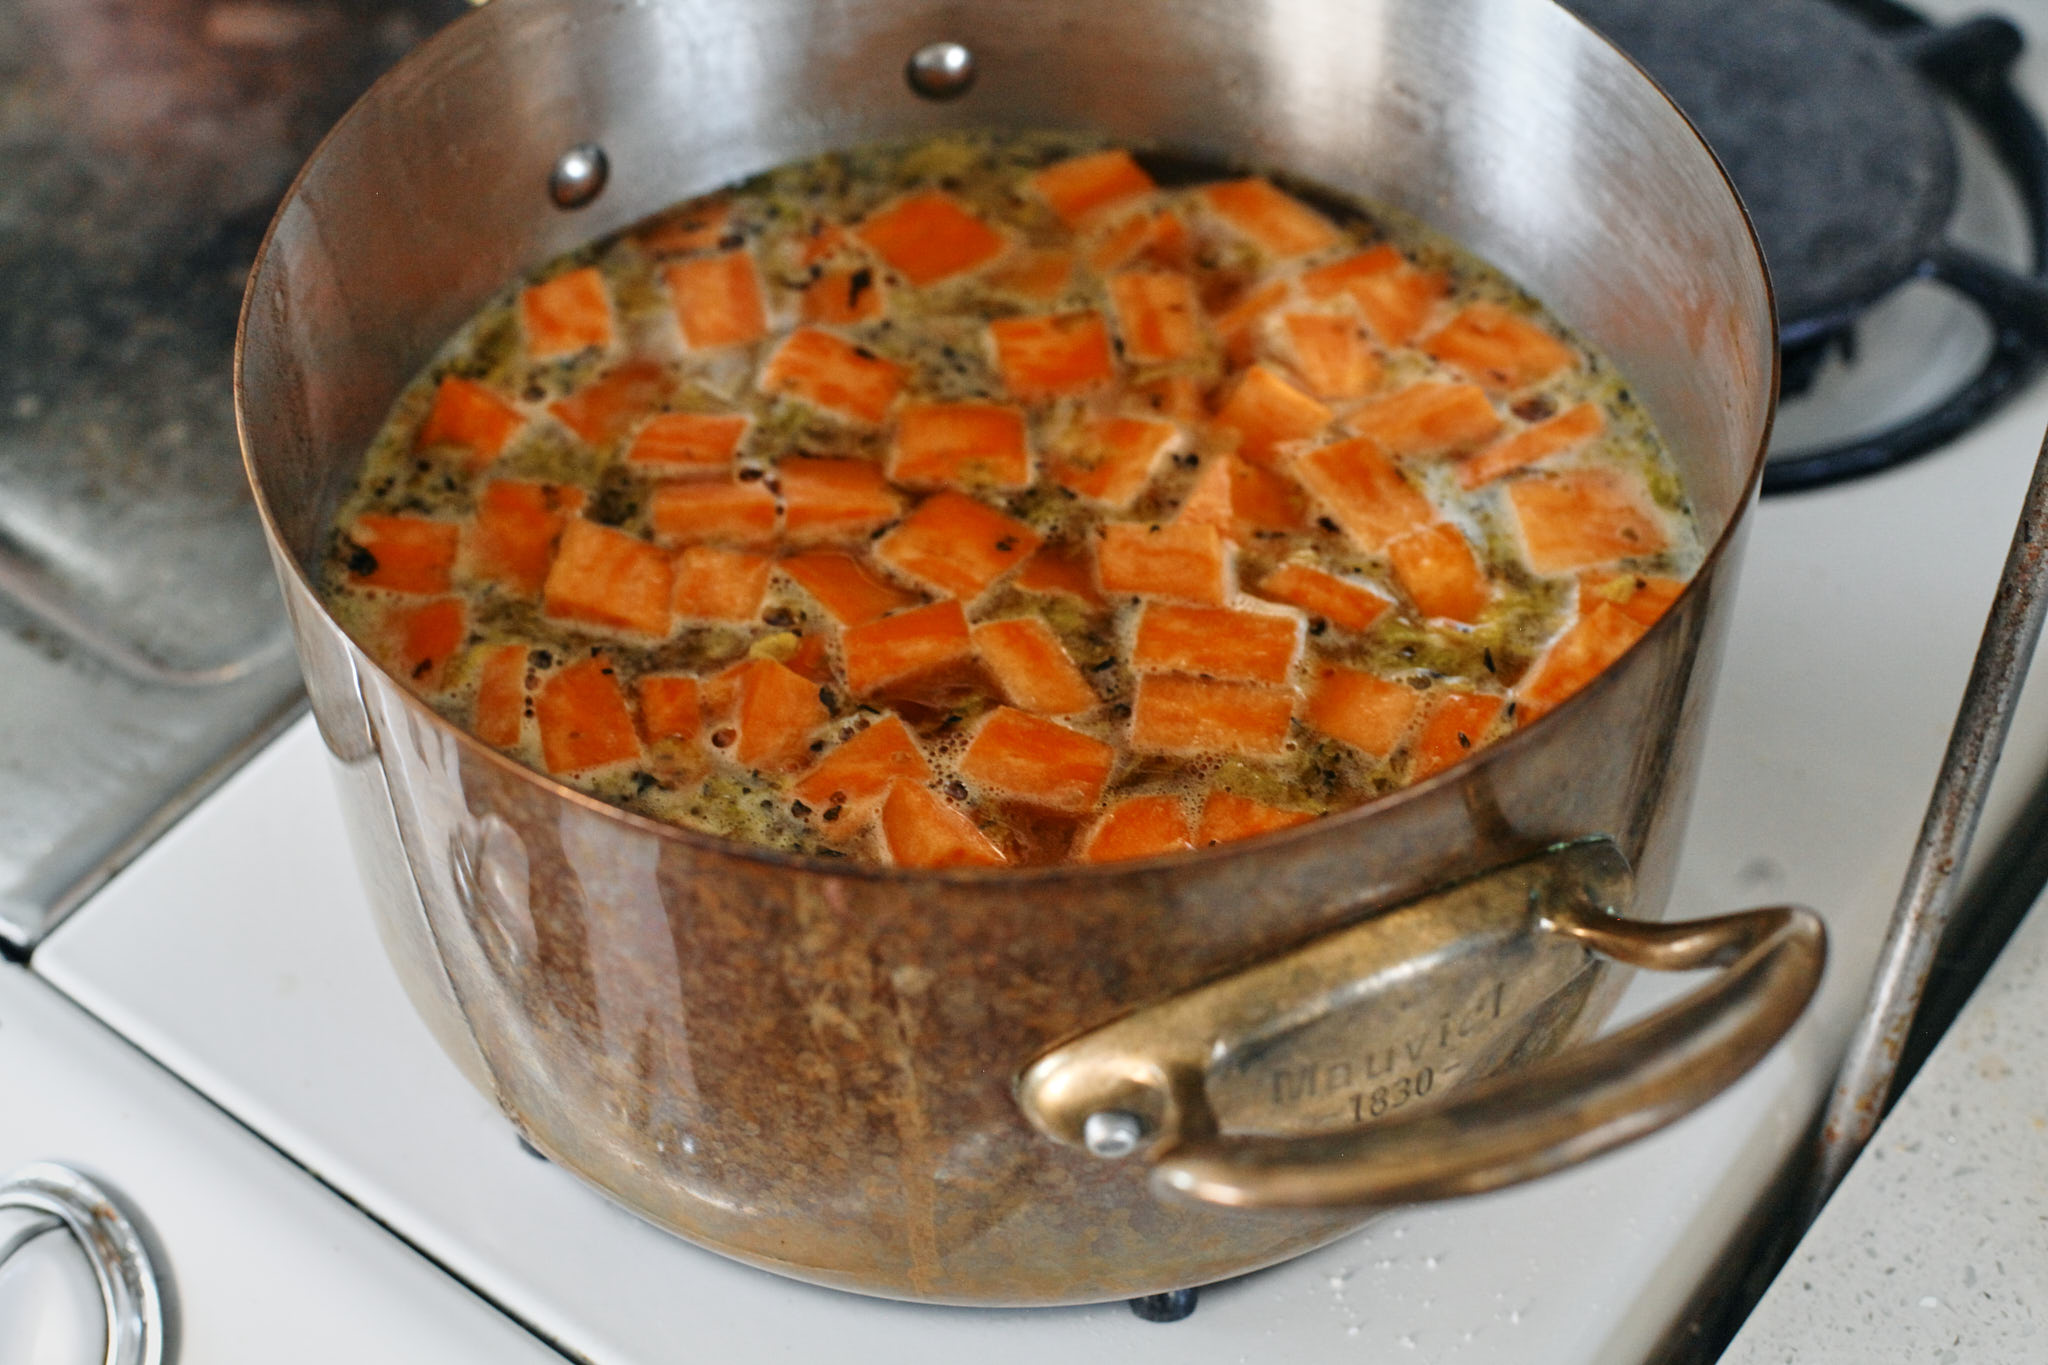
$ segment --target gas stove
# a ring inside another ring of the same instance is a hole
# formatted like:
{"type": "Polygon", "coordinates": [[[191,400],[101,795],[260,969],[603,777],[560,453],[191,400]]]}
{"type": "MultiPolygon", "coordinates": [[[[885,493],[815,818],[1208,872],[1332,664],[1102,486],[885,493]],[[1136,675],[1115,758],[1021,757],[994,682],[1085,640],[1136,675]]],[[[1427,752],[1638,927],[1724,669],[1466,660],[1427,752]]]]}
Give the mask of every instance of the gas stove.
{"type": "MultiPolygon", "coordinates": [[[[1812,904],[1828,919],[1834,955],[1820,997],[1783,1046],[1730,1092],[1670,1129],[1564,1176],[1451,1204],[1391,1212],[1322,1252],[1202,1292],[1191,1318],[1144,1322],[1120,1304],[1061,1310],[963,1310],[880,1302],[800,1285],[722,1260],[645,1225],[529,1151],[446,1059],[408,1005],[375,939],[313,723],[255,724],[290,707],[289,690],[241,705],[242,728],[168,787],[205,786],[175,823],[156,813],[121,826],[128,843],[169,827],[132,860],[106,837],[59,923],[45,882],[15,888],[17,962],[0,967],[0,1176],[34,1159],[72,1160],[123,1196],[176,1281],[180,1359],[571,1359],[630,1365],[677,1359],[922,1358],[969,1353],[993,1363],[1084,1350],[1136,1361],[1405,1360],[1531,1365],[1697,1358],[1702,1330],[1823,1095],[1859,1010],[2048,413],[2048,387],[2019,376],[2005,405],[1923,457],[1876,477],[1766,501],[1756,512],[1670,915],[1690,918],[1777,900],[1812,904]]],[[[1781,423],[1788,452],[1942,400],[1925,375],[1976,373],[1997,343],[1982,323],[1925,283],[1897,292],[1857,322],[1853,363],[1835,345],[1781,423]]],[[[2032,253],[2024,193],[2010,189],[1986,140],[1958,119],[1952,235],[2023,272],[2032,253]]],[[[2048,773],[2048,694],[2024,699],[1979,845],[1995,844],[2048,773]]],[[[288,6],[216,5],[234,34],[279,34],[288,6]]],[[[2027,47],[2012,78],[2035,108],[2048,108],[2048,48],[2027,47]]],[[[1652,1008],[1686,983],[1641,980],[1623,1001],[1623,1016],[1652,1008]]],[[[44,665],[107,677],[117,661],[38,655],[44,665]]],[[[268,668],[260,631],[221,653],[268,668]]],[[[0,1319],[10,1290],[25,1272],[0,1269],[0,1319]]],[[[2048,23],[2019,16],[2033,42],[2048,45],[2048,23]]],[[[28,686],[8,662],[0,690],[28,686]]]]}

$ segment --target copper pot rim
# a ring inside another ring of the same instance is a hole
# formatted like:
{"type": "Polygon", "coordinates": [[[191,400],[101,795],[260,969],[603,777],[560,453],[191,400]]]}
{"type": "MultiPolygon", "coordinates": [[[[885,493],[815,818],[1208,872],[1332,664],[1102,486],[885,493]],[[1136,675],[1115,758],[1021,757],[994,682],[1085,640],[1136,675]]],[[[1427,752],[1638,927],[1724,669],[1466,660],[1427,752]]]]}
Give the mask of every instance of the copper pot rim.
{"type": "Polygon", "coordinates": [[[497,751],[417,697],[398,676],[370,657],[328,612],[312,579],[288,548],[256,466],[245,413],[246,343],[258,285],[281,222],[327,151],[386,90],[443,47],[461,41],[461,29],[484,19],[481,5],[446,24],[381,74],[321,138],[295,175],[269,221],[248,273],[232,354],[232,401],[241,460],[265,538],[356,659],[396,683],[410,713],[457,744],[463,763],[478,762],[599,819],[613,820],[639,833],[709,853],[797,874],[911,886],[931,884],[997,887],[1076,884],[1089,887],[1187,866],[1220,866],[1312,839],[1340,838],[1353,828],[1482,776],[1549,738],[1545,727],[1556,715],[1577,713],[1612,686],[1630,659],[1652,641],[1666,635],[1732,546],[1757,499],[1780,399],[1782,360],[1775,288],[1755,225],[1722,161],[1669,93],[1639,62],[1574,13],[1566,15],[1623,60],[1683,123],[1695,144],[1707,157],[1740,221],[1765,295],[1769,364],[1763,419],[1734,510],[1674,603],[1647,632],[1587,684],[1547,714],[1427,779],[1355,807],[1241,840],[1181,852],[1096,864],[1062,863],[1014,867],[909,869],[848,858],[829,858],[765,848],[646,817],[587,793],[497,751]]]}

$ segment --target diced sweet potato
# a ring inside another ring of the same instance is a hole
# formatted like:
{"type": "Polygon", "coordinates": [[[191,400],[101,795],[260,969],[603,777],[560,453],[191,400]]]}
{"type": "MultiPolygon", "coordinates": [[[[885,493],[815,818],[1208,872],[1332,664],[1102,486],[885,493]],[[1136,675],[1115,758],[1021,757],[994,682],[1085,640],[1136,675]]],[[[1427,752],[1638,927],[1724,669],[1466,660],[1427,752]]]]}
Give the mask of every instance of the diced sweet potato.
{"type": "Polygon", "coordinates": [[[823,271],[803,289],[800,314],[805,322],[828,325],[853,325],[880,317],[887,310],[883,286],[877,271],[872,266],[860,265],[823,271]]]}
{"type": "Polygon", "coordinates": [[[1441,454],[1467,449],[1492,438],[1499,430],[1502,422],[1482,389],[1472,384],[1420,383],[1361,407],[1347,418],[1347,424],[1358,433],[1370,437],[1391,457],[1441,454]]]}
{"type": "Polygon", "coordinates": [[[1486,743],[1505,706],[1505,699],[1497,695],[1446,690],[1437,694],[1428,711],[1416,741],[1409,779],[1417,782],[1455,764],[1486,743]]]}
{"type": "Polygon", "coordinates": [[[904,486],[920,488],[950,487],[965,490],[980,488],[1015,490],[1030,486],[1032,474],[1023,413],[1013,405],[983,402],[907,403],[900,414],[889,457],[889,477],[904,486]]]}
{"type": "Polygon", "coordinates": [[[461,597],[444,597],[417,603],[395,604],[387,610],[384,626],[391,644],[391,668],[418,692],[438,693],[446,686],[449,660],[462,647],[468,630],[468,614],[461,597]]]}
{"type": "Polygon", "coordinates": [[[1557,637],[1516,685],[1518,723],[1526,725],[1541,717],[1582,688],[1617,659],[1645,633],[1647,626],[1610,601],[1595,601],[1589,609],[1583,608],[1577,620],[1557,637]]]}
{"type": "Polygon", "coordinates": [[[1001,254],[1006,243],[999,233],[947,195],[933,190],[908,194],[888,208],[871,216],[855,230],[858,236],[911,284],[922,287],[985,265],[1001,254]]]}
{"type": "Polygon", "coordinates": [[[1172,518],[1175,524],[1212,526],[1227,539],[1236,535],[1232,466],[1244,463],[1229,455],[1212,455],[1205,460],[1172,518]]]}
{"type": "Polygon", "coordinates": [[[522,644],[505,644],[490,647],[482,653],[474,702],[472,731],[484,742],[500,748],[514,748],[522,738],[526,700],[525,677],[528,666],[528,648],[522,644]]]}
{"type": "Polygon", "coordinates": [[[463,533],[463,561],[468,576],[500,584],[514,594],[531,598],[541,593],[560,533],[568,518],[583,508],[585,491],[576,487],[497,478],[484,484],[477,494],[475,515],[463,533]]]}
{"type": "Polygon", "coordinates": [[[1103,526],[1097,553],[1097,571],[1100,588],[1107,593],[1125,593],[1220,606],[1229,595],[1229,561],[1224,536],[1212,525],[1175,523],[1154,527],[1133,523],[1113,523],[1103,526]]]}
{"type": "Polygon", "coordinates": [[[805,766],[810,756],[809,746],[813,733],[831,717],[820,698],[818,684],[772,659],[753,659],[740,677],[735,718],[736,738],[728,752],[742,766],[763,771],[787,771],[805,766]]]}
{"type": "Polygon", "coordinates": [[[472,467],[483,466],[496,458],[526,421],[524,415],[509,402],[476,381],[449,376],[440,380],[431,406],[415,437],[415,448],[455,447],[467,450],[472,467]]]}
{"type": "Polygon", "coordinates": [[[1440,272],[1419,270],[1406,266],[1349,280],[1344,291],[1352,298],[1375,335],[1387,347],[1407,346],[1428,323],[1450,288],[1446,277],[1440,272]]]}
{"type": "Polygon", "coordinates": [[[949,599],[846,628],[841,637],[841,651],[848,689],[856,696],[866,696],[941,673],[972,661],[973,647],[969,628],[958,599],[949,599]]]}
{"type": "Polygon", "coordinates": [[[641,427],[627,451],[628,464],[656,475],[724,474],[731,470],[733,458],[751,422],[744,414],[669,413],[654,418],[641,427]]]}
{"type": "Polygon", "coordinates": [[[932,771],[902,719],[892,715],[882,718],[831,750],[790,789],[795,797],[811,807],[819,825],[831,838],[852,838],[896,781],[921,784],[931,779],[932,771]]]}
{"type": "Polygon", "coordinates": [[[1185,274],[1159,270],[1124,270],[1110,275],[1107,284],[1126,358],[1141,363],[1163,363],[1191,359],[1200,353],[1202,343],[1201,312],[1193,283],[1185,274]]]}
{"type": "Polygon", "coordinates": [[[825,635],[821,632],[800,633],[795,648],[782,662],[793,671],[820,684],[830,683],[834,677],[834,671],[826,645],[825,635]]]}
{"type": "Polygon", "coordinates": [[[1530,567],[1540,574],[1561,574],[1626,558],[1655,554],[1665,548],[1669,539],[1638,478],[1603,467],[1549,472],[1515,481],[1508,488],[1530,567]]]}
{"type": "Polygon", "coordinates": [[[651,744],[667,741],[691,742],[695,740],[701,727],[699,678],[689,674],[661,673],[642,675],[636,683],[642,731],[646,741],[651,744]]]}
{"type": "Polygon", "coordinates": [[[1168,795],[1146,795],[1127,798],[1112,805],[1090,828],[1080,842],[1078,856],[1082,862],[1098,863],[1136,859],[1189,850],[1195,846],[1182,799],[1168,795]]]}
{"type": "Polygon", "coordinates": [[[1172,422],[1140,418],[1112,417],[1083,421],[1070,432],[1050,461],[1052,477],[1067,488],[1116,509],[1126,507],[1151,480],[1161,458],[1179,441],[1179,432],[1172,422]]]}
{"type": "Polygon", "coordinates": [[[1092,310],[1057,314],[1021,316],[989,323],[997,364],[1009,393],[1028,400],[1089,391],[1111,382],[1116,373],[1107,330],[1100,315],[1092,310]]]}
{"type": "Polygon", "coordinates": [[[633,361],[619,366],[578,392],[549,405],[548,411],[586,443],[601,447],[621,437],[642,419],[648,411],[659,408],[669,389],[670,377],[662,367],[651,362],[633,361]]]}
{"type": "Polygon", "coordinates": [[[1352,294],[1354,285],[1360,280],[1400,270],[1407,265],[1406,258],[1390,244],[1382,243],[1333,262],[1304,272],[1300,278],[1301,287],[1311,299],[1324,300],[1352,294]]]}
{"type": "Polygon", "coordinates": [[[671,623],[672,566],[666,553],[631,534],[575,517],[565,525],[557,552],[544,584],[543,607],[546,616],[655,637],[668,635],[671,623]]]}
{"type": "Polygon", "coordinates": [[[901,514],[901,498],[890,487],[881,468],[867,461],[856,459],[832,459],[791,456],[780,461],[777,473],[784,510],[785,539],[795,545],[859,542],[901,514]]]}
{"type": "Polygon", "coordinates": [[[1250,363],[1255,352],[1259,329],[1267,316],[1287,302],[1290,296],[1289,282],[1283,279],[1270,281],[1233,298],[1224,308],[1214,313],[1213,328],[1224,346],[1227,360],[1235,367],[1250,363]]]}
{"type": "Polygon", "coordinates": [[[544,765],[550,773],[559,775],[581,772],[640,757],[642,750],[630,712],[608,659],[595,655],[561,669],[543,681],[534,700],[544,765]]]}
{"type": "Polygon", "coordinates": [[[1103,601],[1095,584],[1093,571],[1084,554],[1076,549],[1044,547],[1016,572],[1012,580],[1015,586],[1027,592],[1064,595],[1075,598],[1093,607],[1102,607],[1103,601]]]}
{"type": "Polygon", "coordinates": [[[815,327],[800,327],[779,345],[763,370],[759,384],[762,393],[786,395],[848,421],[873,426],[883,421],[905,380],[902,367],[815,327]]]}
{"type": "Polygon", "coordinates": [[[1154,603],[1146,603],[1137,622],[1130,663],[1134,670],[1179,672],[1237,681],[1278,683],[1286,681],[1300,645],[1299,620],[1287,615],[1154,603]]]}
{"type": "Polygon", "coordinates": [[[894,866],[928,868],[1002,865],[1009,860],[1002,850],[983,834],[967,814],[951,806],[919,782],[899,781],[892,784],[882,806],[879,824],[884,846],[894,866]]]}
{"type": "Polygon", "coordinates": [[[1377,387],[1381,377],[1382,365],[1359,325],[1348,317],[1319,313],[1287,313],[1280,319],[1289,341],[1294,367],[1312,393],[1327,399],[1357,399],[1377,387]]]}
{"type": "Polygon", "coordinates": [[[1459,468],[1459,481],[1465,489],[1474,489],[1504,474],[1580,446],[1600,435],[1606,424],[1599,406],[1582,402],[1554,416],[1504,438],[1466,459],[1459,468]]]}
{"type": "Polygon", "coordinates": [[[1042,621],[1031,616],[983,623],[971,629],[976,655],[1012,706],[1038,714],[1058,716],[1092,709],[1099,701],[1053,631],[1042,621]]]}
{"type": "Polygon", "coordinates": [[[1028,804],[1071,813],[1087,812],[1097,805],[1116,756],[1112,746],[1057,723],[1010,707],[1000,707],[988,716],[958,761],[959,773],[994,794],[1028,804]]]}
{"type": "Polygon", "coordinates": [[[1214,418],[1217,426],[1239,434],[1238,455],[1254,463],[1267,466],[1275,460],[1280,444],[1312,438],[1326,428],[1334,415],[1328,407],[1287,381],[1279,372],[1263,364],[1254,364],[1244,372],[1214,418]]]}
{"type": "Polygon", "coordinates": [[[1439,522],[1395,539],[1385,549],[1401,587],[1426,615],[1475,625],[1491,598],[1491,587],[1462,532],[1448,522],[1439,522]]]}
{"type": "Polygon", "coordinates": [[[720,245],[730,232],[731,203],[723,198],[691,203],[680,210],[666,214],[640,231],[636,238],[643,248],[657,256],[706,250],[720,245]]]}
{"type": "Polygon", "coordinates": [[[761,481],[718,481],[670,483],[655,489],[649,504],[650,517],[656,541],[674,545],[708,543],[753,547],[769,546],[775,539],[777,516],[776,500],[761,481]]]}
{"type": "Polygon", "coordinates": [[[1392,753],[1407,733],[1421,704],[1418,692],[1409,685],[1357,669],[1328,665],[1321,668],[1304,712],[1307,725],[1381,759],[1392,753]]]}
{"type": "Polygon", "coordinates": [[[1086,253],[1090,264],[1096,271],[1107,274],[1140,259],[1168,269],[1183,270],[1192,264],[1193,244],[1184,222],[1171,208],[1130,213],[1096,237],[1086,253]]]}
{"type": "Polygon", "coordinates": [[[1311,813],[1280,808],[1224,791],[1211,791],[1206,798],[1194,838],[1194,846],[1201,847],[1237,841],[1275,830],[1293,827],[1317,818],[1311,813]]]}
{"type": "Polygon", "coordinates": [[[1480,302],[1468,305],[1423,344],[1429,355],[1468,374],[1475,381],[1496,389],[1513,390],[1535,383],[1569,367],[1575,359],[1570,348],[1542,327],[1494,303],[1480,302]]]}
{"type": "Polygon", "coordinates": [[[990,273],[986,282],[992,288],[1041,303],[1052,301],[1065,293],[1071,282],[1075,259],[1072,253],[1064,250],[1026,249],[1016,252],[1007,263],[990,273]]]}
{"type": "Polygon", "coordinates": [[[876,577],[856,559],[842,552],[821,551],[798,555],[781,562],[780,567],[821,605],[837,624],[843,627],[862,625],[917,602],[918,598],[876,577]]]}
{"type": "Polygon", "coordinates": [[[1273,757],[1284,751],[1296,695],[1293,689],[1162,674],[1141,675],[1136,686],[1130,732],[1131,748],[1138,752],[1194,755],[1227,754],[1248,757],[1273,757]]]}
{"type": "Polygon", "coordinates": [[[1392,460],[1368,437],[1355,437],[1303,453],[1294,460],[1292,468],[1297,478],[1321,503],[1352,540],[1369,552],[1381,551],[1389,541],[1433,520],[1434,509],[1421,491],[1408,483],[1392,460]]]}
{"type": "Polygon", "coordinates": [[[1030,527],[964,494],[948,491],[931,496],[875,544],[875,554],[888,566],[937,592],[968,600],[978,597],[1001,575],[1030,556],[1042,542],[1030,527]]]}
{"type": "Polygon", "coordinates": [[[1026,179],[1027,188],[1044,200],[1069,227],[1079,224],[1103,208],[1153,191],[1155,183],[1127,152],[1120,149],[1074,157],[1048,167],[1026,179]]]}
{"type": "Polygon", "coordinates": [[[1336,245],[1342,237],[1326,218],[1259,177],[1209,184],[1199,192],[1211,209],[1237,230],[1276,256],[1289,257],[1303,255],[1336,245]]]}
{"type": "Polygon", "coordinates": [[[343,548],[351,580],[360,585],[400,592],[432,595],[448,592],[460,541],[460,529],[456,523],[410,515],[364,513],[349,526],[343,548]]]}
{"type": "Polygon", "coordinates": [[[684,548],[675,558],[673,568],[674,588],[672,605],[675,616],[694,621],[750,622],[760,615],[773,562],[769,555],[702,545],[684,548]]]}
{"type": "Polygon", "coordinates": [[[1230,459],[1231,493],[1236,539],[1245,540],[1251,532],[1262,530],[1285,532],[1301,530],[1305,527],[1307,502],[1299,485],[1276,469],[1255,465],[1243,460],[1230,459]]]}
{"type": "Polygon", "coordinates": [[[1601,602],[1611,603],[1646,628],[1655,624],[1683,592],[1686,585],[1684,580],[1635,574],[1593,571],[1581,575],[1577,600],[1578,611],[1583,616],[1601,602]]]}
{"type": "Polygon", "coordinates": [[[1362,632],[1370,628],[1393,604],[1390,599],[1362,584],[1305,564],[1287,563],[1266,576],[1255,589],[1260,596],[1287,603],[1351,632],[1362,632]]]}
{"type": "Polygon", "coordinates": [[[547,361],[610,345],[614,334],[611,302],[601,274],[595,267],[582,267],[521,291],[519,311],[527,355],[533,361],[547,361]]]}

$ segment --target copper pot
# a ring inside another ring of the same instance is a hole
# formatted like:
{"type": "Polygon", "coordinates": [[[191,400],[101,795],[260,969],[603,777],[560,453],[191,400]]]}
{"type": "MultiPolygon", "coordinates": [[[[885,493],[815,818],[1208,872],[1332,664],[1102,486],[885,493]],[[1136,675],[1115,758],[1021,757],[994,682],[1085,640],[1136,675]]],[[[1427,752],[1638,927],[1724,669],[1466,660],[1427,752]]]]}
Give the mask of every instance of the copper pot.
{"type": "Polygon", "coordinates": [[[1775,393],[1774,313],[1760,253],[1730,185],[1685,120],[1638,70],[1563,11],[1537,0],[1138,0],[966,6],[930,0],[500,0],[442,31],[380,82],[324,141],[283,203],[250,279],[237,358],[237,408],[248,465],[381,932],[412,997],[450,1053],[534,1145],[639,1214],[723,1253],[826,1285],[943,1303],[1048,1304],[1135,1295],[1230,1276],[1327,1242],[1388,1201],[1474,1190],[1539,1172],[1669,1120],[1759,1057],[1801,1008],[1820,969],[1819,929],[1803,912],[1769,911],[1672,930],[1612,919],[1661,915],[1775,393]],[[342,634],[310,586],[332,515],[395,395],[451,331],[509,278],[579,243],[755,170],[836,147],[960,125],[1091,128],[1122,140],[1276,166],[1413,213],[1502,266],[1616,362],[1669,439],[1713,550],[1675,608],[1611,670],[1555,712],[1462,765],[1375,805],[1238,845],[1133,864],[970,873],[899,872],[762,852],[631,816],[514,764],[441,720],[342,634]],[[1648,965],[1725,965],[1711,986],[1646,1024],[1584,1044],[1617,989],[1601,953],[1648,965]],[[558,174],[565,150],[603,148],[610,180],[558,174]]]}

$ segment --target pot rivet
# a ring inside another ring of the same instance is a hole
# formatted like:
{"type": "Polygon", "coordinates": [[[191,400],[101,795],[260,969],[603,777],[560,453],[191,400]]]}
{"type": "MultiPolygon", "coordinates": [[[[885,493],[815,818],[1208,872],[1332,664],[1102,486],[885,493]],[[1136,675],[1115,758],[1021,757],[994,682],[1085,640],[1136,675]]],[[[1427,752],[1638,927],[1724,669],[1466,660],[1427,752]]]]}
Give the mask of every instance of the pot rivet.
{"type": "Polygon", "coordinates": [[[602,148],[594,143],[582,143],[567,149],[557,160],[549,176],[548,189],[551,199],[559,208],[576,209],[586,206],[596,198],[606,185],[609,171],[608,157],[602,148]]]}
{"type": "Polygon", "coordinates": [[[941,41],[921,46],[911,56],[906,67],[906,80],[915,93],[932,100],[950,100],[965,94],[972,87],[977,74],[976,61],[970,50],[959,43],[941,41]]]}
{"type": "Polygon", "coordinates": [[[1126,1156],[1137,1149],[1144,1135],[1144,1125],[1137,1116],[1125,1111],[1106,1110],[1090,1114],[1083,1124],[1083,1142],[1088,1151],[1099,1157],[1114,1159],[1126,1156]]]}

